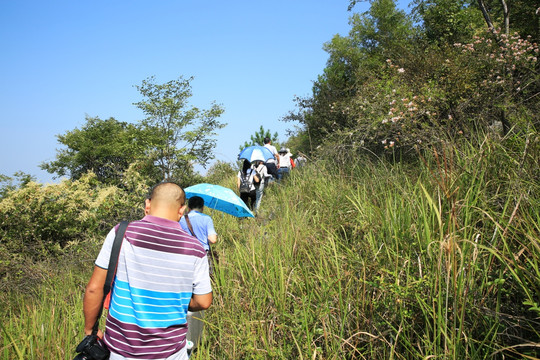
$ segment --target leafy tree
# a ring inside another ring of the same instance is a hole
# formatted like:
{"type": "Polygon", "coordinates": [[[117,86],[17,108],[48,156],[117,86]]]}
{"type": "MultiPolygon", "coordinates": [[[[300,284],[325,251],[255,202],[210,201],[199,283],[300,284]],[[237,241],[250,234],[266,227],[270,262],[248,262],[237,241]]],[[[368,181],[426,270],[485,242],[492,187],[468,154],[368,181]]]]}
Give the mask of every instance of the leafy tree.
{"type": "Polygon", "coordinates": [[[208,110],[202,110],[195,107],[187,108],[187,101],[191,94],[190,80],[179,79],[162,85],[155,84],[153,78],[149,78],[137,87],[145,99],[135,104],[147,115],[146,119],[137,124],[131,124],[111,118],[102,121],[99,117],[86,117],[86,123],[81,127],[57,136],[58,140],[65,148],[57,151],[56,160],[41,164],[41,168],[59,177],[66,176],[73,180],[77,180],[91,170],[99,182],[125,187],[125,172],[129,169],[140,173],[145,184],[151,184],[166,179],[175,179],[184,183],[192,181],[196,177],[192,164],[196,162],[204,166],[212,159],[215,142],[211,137],[215,134],[215,130],[226,126],[215,120],[224,112],[220,106],[214,105],[208,110]]]}
{"type": "Polygon", "coordinates": [[[251,141],[249,142],[246,141],[243,146],[240,146],[239,149],[240,151],[245,148],[250,146],[257,145],[264,145],[264,138],[268,137],[269,138],[271,139],[272,143],[273,143],[277,144],[278,140],[278,133],[276,132],[272,135],[269,129],[265,130],[263,126],[261,125],[259,130],[255,134],[250,137],[251,141]]]}
{"type": "Polygon", "coordinates": [[[4,197],[7,193],[15,188],[12,183],[12,178],[3,174],[0,174],[0,184],[2,184],[0,188],[0,198],[4,197]]]}
{"type": "Polygon", "coordinates": [[[123,172],[137,159],[144,158],[145,150],[144,133],[135,125],[118,121],[112,117],[106,120],[102,120],[98,117],[87,117],[86,122],[81,128],[77,128],[62,135],[57,135],[58,142],[67,148],[57,151],[56,159],[50,162],[42,163],[40,167],[52,174],[57,174],[57,177],[66,176],[73,180],[79,179],[89,171],[93,171],[98,180],[103,183],[117,184],[121,182],[123,172]]]}
{"type": "Polygon", "coordinates": [[[540,10],[539,12],[540,3],[536,1],[525,0],[513,0],[511,3],[511,30],[519,33],[524,38],[532,37],[530,39],[532,43],[540,43],[540,10]]]}
{"type": "MultiPolygon", "coordinates": [[[[409,154],[415,158],[417,148],[440,146],[445,140],[458,142],[463,138],[472,138],[484,132],[492,132],[502,126],[504,135],[511,130],[522,135],[537,127],[540,122],[538,115],[538,47],[530,37],[503,34],[495,28],[507,20],[508,11],[494,6],[495,1],[477,0],[487,4],[492,25],[490,30],[495,37],[486,35],[480,12],[472,0],[418,1],[416,10],[420,28],[414,28],[409,18],[397,9],[392,0],[375,0],[367,13],[352,15],[350,22],[352,28],[347,37],[335,36],[325,47],[329,54],[327,66],[314,84],[312,97],[296,99],[297,111],[292,112],[283,119],[299,121],[303,128],[295,135],[304,148],[308,139],[311,149],[324,145],[321,149],[344,155],[343,159],[350,159],[352,152],[394,156],[397,151],[403,160],[409,154]]],[[[523,7],[519,1],[511,5],[523,7]]],[[[352,8],[357,1],[351,1],[352,8]]]]}
{"type": "Polygon", "coordinates": [[[432,43],[443,44],[449,44],[460,43],[469,41],[478,30],[484,26],[482,15],[476,4],[476,0],[416,0],[413,11],[417,21],[421,22],[424,34],[427,40],[432,43]]]}
{"type": "Polygon", "coordinates": [[[532,43],[538,43],[540,40],[540,32],[539,9],[540,4],[538,1],[522,0],[507,1],[503,0],[475,0],[482,14],[488,29],[499,42],[503,40],[500,35],[504,34],[507,36],[517,32],[521,37],[529,39],[532,43]]]}
{"type": "Polygon", "coordinates": [[[307,122],[304,117],[309,115],[306,103],[311,100],[308,98],[295,97],[296,110],[289,111],[288,114],[281,118],[281,120],[286,122],[293,121],[301,125],[294,125],[294,130],[288,130],[288,138],[286,144],[294,154],[299,151],[309,155],[313,150],[309,128],[306,126],[307,122]]]}
{"type": "Polygon", "coordinates": [[[206,182],[214,184],[223,184],[224,180],[236,177],[235,176],[237,171],[234,169],[232,164],[227,162],[221,161],[217,161],[210,167],[207,173],[205,181],[206,182]]]}
{"type": "MultiPolygon", "coordinates": [[[[350,19],[351,29],[348,36],[337,35],[329,42],[324,45],[324,49],[329,53],[329,58],[323,74],[319,76],[313,87],[313,96],[309,98],[296,98],[298,111],[292,112],[282,120],[288,121],[292,120],[300,122],[308,136],[310,147],[316,147],[327,139],[330,134],[356,126],[357,122],[364,120],[356,118],[351,112],[351,103],[359,93],[363,92],[363,86],[381,73],[387,58],[402,56],[410,51],[415,34],[411,19],[402,11],[397,8],[394,0],[374,0],[369,11],[362,14],[354,14],[350,19]]],[[[351,1],[351,9],[357,1],[351,1]]]]}
{"type": "Polygon", "coordinates": [[[396,1],[392,0],[373,0],[371,4],[370,10],[362,14],[354,14],[350,20],[352,28],[349,36],[357,47],[367,52],[370,57],[377,57],[381,56],[384,59],[398,55],[405,50],[410,50],[411,46],[411,42],[414,38],[415,32],[411,18],[402,10],[397,8],[396,1]]]}
{"type": "Polygon", "coordinates": [[[6,197],[10,191],[13,191],[19,188],[25,187],[28,183],[37,181],[36,180],[35,176],[20,171],[14,173],[12,177],[0,173],[0,199],[6,197]]]}
{"type": "Polygon", "coordinates": [[[162,179],[185,179],[193,174],[193,164],[197,163],[205,167],[214,156],[213,151],[216,141],[212,136],[216,135],[215,129],[223,128],[226,124],[219,123],[218,119],[224,111],[222,107],[214,103],[208,110],[188,106],[188,99],[192,96],[191,85],[192,78],[186,79],[180,78],[161,84],[156,84],[154,76],[142,81],[141,85],[136,87],[144,99],[134,104],[143,111],[146,117],[142,122],[142,126],[153,134],[149,139],[149,149],[148,156],[158,168],[162,179]]]}

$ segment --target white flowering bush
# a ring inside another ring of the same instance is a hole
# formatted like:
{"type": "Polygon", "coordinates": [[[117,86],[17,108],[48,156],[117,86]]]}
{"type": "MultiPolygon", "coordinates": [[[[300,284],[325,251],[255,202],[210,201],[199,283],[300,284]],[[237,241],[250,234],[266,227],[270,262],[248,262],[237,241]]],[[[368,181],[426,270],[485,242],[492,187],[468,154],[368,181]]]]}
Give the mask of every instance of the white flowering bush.
{"type": "Polygon", "coordinates": [[[357,94],[354,98],[330,104],[330,111],[340,116],[348,116],[348,128],[335,131],[333,144],[342,141],[349,146],[361,146],[376,154],[400,150],[401,154],[413,153],[417,147],[432,147],[448,141],[459,142],[460,138],[470,139],[489,131],[495,131],[502,134],[511,130],[520,135],[531,123],[536,130],[539,125],[539,102],[537,98],[540,88],[540,78],[538,72],[538,45],[515,34],[511,36],[500,35],[500,41],[492,40],[490,36],[475,36],[469,44],[458,43],[443,49],[431,49],[425,53],[426,62],[419,62],[419,58],[387,59],[380,71],[358,85],[357,94]]]}
{"type": "MultiPolygon", "coordinates": [[[[538,102],[536,98],[540,89],[538,69],[538,61],[539,49],[537,44],[530,41],[530,36],[525,40],[516,33],[510,36],[499,34],[499,41],[492,40],[489,36],[475,36],[472,42],[465,44],[457,43],[453,46],[460,52],[455,64],[461,68],[467,68],[476,73],[474,81],[462,107],[466,112],[480,115],[480,119],[489,126],[504,111],[510,126],[514,126],[525,114],[528,119],[534,119],[538,111],[538,102]]],[[[458,72],[460,68],[453,70],[458,72]]]]}

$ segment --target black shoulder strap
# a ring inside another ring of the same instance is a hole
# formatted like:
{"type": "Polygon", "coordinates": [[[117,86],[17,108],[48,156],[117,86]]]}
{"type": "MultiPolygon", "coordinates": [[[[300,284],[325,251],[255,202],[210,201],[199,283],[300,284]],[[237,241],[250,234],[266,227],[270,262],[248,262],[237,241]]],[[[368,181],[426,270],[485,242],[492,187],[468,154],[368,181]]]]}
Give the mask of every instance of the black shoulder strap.
{"type": "Polygon", "coordinates": [[[122,241],[126,230],[129,223],[128,221],[122,221],[119,226],[117,231],[111,252],[108,269],[107,275],[104,286],[104,297],[110,292],[113,279],[114,275],[115,275],[118,261],[119,254],[121,247],[122,241]]]}
{"type": "Polygon", "coordinates": [[[191,222],[187,214],[185,216],[186,223],[190,231],[192,236],[196,237],[196,236],[193,229],[191,222]]]}
{"type": "Polygon", "coordinates": [[[115,274],[118,262],[119,253],[121,248],[122,241],[126,230],[129,223],[128,221],[122,221],[117,229],[113,245],[111,251],[107,273],[104,286],[103,295],[103,299],[101,305],[100,311],[93,328],[93,334],[97,334],[99,326],[99,320],[101,316],[103,308],[103,304],[105,300],[111,289],[111,285],[115,274]]]}

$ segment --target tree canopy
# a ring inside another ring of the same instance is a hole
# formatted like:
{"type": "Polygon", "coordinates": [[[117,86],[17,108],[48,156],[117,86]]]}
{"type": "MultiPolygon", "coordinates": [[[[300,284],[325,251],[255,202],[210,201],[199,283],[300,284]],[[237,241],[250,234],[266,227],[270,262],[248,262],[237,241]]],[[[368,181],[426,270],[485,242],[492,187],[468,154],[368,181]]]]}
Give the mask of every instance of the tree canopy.
{"type": "Polygon", "coordinates": [[[193,164],[197,163],[205,167],[214,156],[213,151],[216,141],[213,137],[218,129],[223,128],[227,124],[220,123],[218,119],[224,111],[222,107],[214,103],[207,110],[188,105],[188,100],[192,95],[191,82],[194,78],[172,80],[162,84],[156,84],[154,76],[142,81],[141,85],[136,87],[144,98],[135,104],[146,116],[141,125],[152,132],[153,136],[149,137],[150,150],[148,154],[161,173],[162,180],[184,178],[190,175],[193,171],[193,164]]]}
{"type": "Polygon", "coordinates": [[[239,147],[240,152],[244,148],[251,146],[256,145],[264,145],[264,139],[267,137],[271,139],[272,143],[276,144],[278,141],[278,133],[271,134],[271,131],[268,129],[265,130],[263,126],[261,125],[259,130],[252,135],[251,135],[249,143],[248,141],[244,142],[244,145],[239,147]]]}
{"type": "Polygon", "coordinates": [[[91,170],[100,182],[118,185],[123,185],[124,173],[133,165],[149,183],[165,180],[173,180],[183,183],[194,177],[193,164],[205,166],[214,156],[216,130],[222,128],[226,125],[217,120],[224,111],[221,106],[214,104],[208,109],[201,109],[189,105],[188,100],[192,95],[191,84],[192,78],[172,80],[163,84],[157,84],[154,77],[150,77],[136,87],[144,98],[135,104],[147,117],[135,123],[122,122],[112,118],[103,120],[98,117],[86,117],[86,123],[81,127],[57,136],[58,142],[65,147],[57,150],[56,160],[41,164],[42,169],[59,176],[66,176],[75,181],[91,170]]]}
{"type": "Polygon", "coordinates": [[[98,180],[104,183],[117,183],[128,166],[138,159],[144,158],[145,152],[145,145],[144,132],[137,126],[111,118],[103,120],[98,117],[91,117],[87,116],[85,125],[57,136],[58,142],[66,147],[62,149],[57,149],[56,159],[50,162],[41,164],[41,168],[51,173],[60,176],[66,176],[76,181],[89,171],[93,171],[98,180]]]}
{"type": "MultiPolygon", "coordinates": [[[[506,134],[512,129],[516,134],[525,133],[530,126],[539,127],[539,105],[540,84],[538,54],[538,17],[533,6],[520,1],[510,3],[488,0],[416,0],[411,16],[397,8],[395,0],[372,0],[369,11],[349,17],[351,28],[347,36],[335,35],[324,47],[329,55],[326,67],[314,83],[312,95],[295,99],[297,108],[282,119],[299,121],[302,127],[295,137],[303,152],[318,149],[335,149],[338,143],[341,151],[365,151],[374,155],[415,154],[418,148],[437,146],[443,141],[458,141],[498,129],[501,134],[506,134]],[[530,17],[527,21],[521,22],[525,14],[530,17]]],[[[353,10],[357,1],[350,1],[349,9],[353,10]]]]}

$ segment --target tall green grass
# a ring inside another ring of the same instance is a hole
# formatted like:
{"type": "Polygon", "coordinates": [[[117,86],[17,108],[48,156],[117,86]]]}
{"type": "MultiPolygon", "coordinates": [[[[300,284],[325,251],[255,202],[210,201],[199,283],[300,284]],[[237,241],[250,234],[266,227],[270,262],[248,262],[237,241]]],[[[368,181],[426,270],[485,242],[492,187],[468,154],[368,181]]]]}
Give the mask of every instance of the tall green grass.
{"type": "MultiPolygon", "coordinates": [[[[60,264],[48,263],[31,269],[35,271],[43,271],[43,281],[35,284],[35,288],[26,292],[18,292],[16,288],[2,296],[3,305],[0,314],[2,321],[0,327],[1,338],[0,347],[0,359],[55,359],[73,359],[76,354],[74,349],[83,337],[81,328],[83,324],[82,311],[82,297],[89,272],[76,269],[71,269],[60,264]]],[[[88,271],[92,266],[92,262],[89,262],[88,271]]]]}
{"type": "Polygon", "coordinates": [[[269,190],[258,220],[217,224],[218,229],[225,229],[219,249],[222,254],[215,289],[218,299],[207,319],[206,350],[199,358],[211,358],[312,359],[428,359],[536,358],[538,354],[540,336],[539,232],[538,183],[520,175],[519,167],[503,147],[487,140],[481,148],[469,147],[425,155],[421,165],[366,163],[339,169],[333,164],[318,163],[315,167],[296,172],[288,181],[269,190]]]}
{"type": "MultiPolygon", "coordinates": [[[[465,146],[427,154],[416,164],[353,161],[340,168],[334,162],[322,160],[292,174],[287,180],[268,189],[257,218],[240,220],[209,209],[220,237],[215,249],[221,256],[214,277],[214,305],[206,312],[203,340],[192,359],[533,359],[539,357],[540,341],[540,184],[532,166],[524,166],[533,153],[525,154],[519,146],[510,149],[488,139],[479,147],[465,146]]],[[[10,306],[2,312],[2,346],[0,353],[3,359],[69,359],[82,334],[82,292],[91,270],[91,265],[78,275],[60,271],[31,297],[19,295],[6,300],[10,306]]],[[[234,178],[224,185],[234,188],[234,178]]]]}

